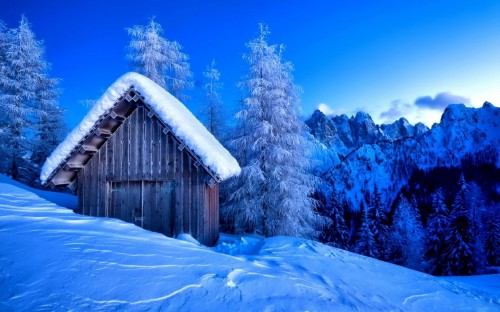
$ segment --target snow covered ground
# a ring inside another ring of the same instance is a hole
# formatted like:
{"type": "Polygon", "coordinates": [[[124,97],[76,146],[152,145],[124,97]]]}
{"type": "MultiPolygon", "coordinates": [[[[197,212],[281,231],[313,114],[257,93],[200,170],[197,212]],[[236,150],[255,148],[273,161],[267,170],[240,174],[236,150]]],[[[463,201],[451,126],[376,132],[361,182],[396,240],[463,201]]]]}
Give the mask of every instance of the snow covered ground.
{"type": "Polygon", "coordinates": [[[214,248],[207,248],[190,242],[168,238],[160,234],[149,232],[120,220],[81,216],[51,202],[61,196],[41,192],[33,193],[2,176],[0,183],[0,311],[215,311],[352,311],[500,311],[500,275],[459,278],[438,278],[306,240],[287,237],[270,238],[223,236],[219,245],[214,248]]]}

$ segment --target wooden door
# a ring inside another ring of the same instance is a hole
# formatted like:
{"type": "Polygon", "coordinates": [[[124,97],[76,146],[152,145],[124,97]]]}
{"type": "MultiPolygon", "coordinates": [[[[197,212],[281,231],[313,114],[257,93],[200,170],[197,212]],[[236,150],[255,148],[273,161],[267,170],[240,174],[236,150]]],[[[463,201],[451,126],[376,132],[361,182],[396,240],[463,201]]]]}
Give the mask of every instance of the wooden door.
{"type": "Polygon", "coordinates": [[[142,227],[143,216],[142,181],[114,181],[110,183],[111,202],[108,208],[108,216],[120,219],[127,222],[133,223],[142,227]]]}
{"type": "Polygon", "coordinates": [[[143,186],[143,196],[144,200],[143,205],[145,213],[144,216],[144,228],[156,232],[162,233],[168,236],[173,236],[174,205],[175,183],[174,181],[144,181],[143,186]]]}
{"type": "Polygon", "coordinates": [[[108,217],[115,217],[142,227],[146,229],[164,234],[168,236],[173,236],[174,205],[175,181],[144,181],[115,181],[109,182],[111,195],[108,210],[108,217]]]}

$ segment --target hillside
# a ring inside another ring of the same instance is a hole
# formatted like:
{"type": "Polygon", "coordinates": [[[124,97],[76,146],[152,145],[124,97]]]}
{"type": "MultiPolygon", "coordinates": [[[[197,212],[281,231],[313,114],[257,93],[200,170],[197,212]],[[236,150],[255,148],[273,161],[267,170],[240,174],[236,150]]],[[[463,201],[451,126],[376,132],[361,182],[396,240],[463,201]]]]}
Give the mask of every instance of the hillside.
{"type": "Polygon", "coordinates": [[[3,177],[0,183],[0,238],[2,245],[0,254],[0,311],[140,311],[151,310],[174,311],[273,311],[277,310],[344,311],[358,310],[365,311],[498,311],[500,307],[500,288],[491,285],[500,285],[500,275],[450,279],[438,278],[307,240],[287,237],[268,238],[224,236],[219,245],[211,249],[188,242],[169,238],[118,220],[81,216],[40,197],[50,198],[46,193],[36,194],[3,177]]]}

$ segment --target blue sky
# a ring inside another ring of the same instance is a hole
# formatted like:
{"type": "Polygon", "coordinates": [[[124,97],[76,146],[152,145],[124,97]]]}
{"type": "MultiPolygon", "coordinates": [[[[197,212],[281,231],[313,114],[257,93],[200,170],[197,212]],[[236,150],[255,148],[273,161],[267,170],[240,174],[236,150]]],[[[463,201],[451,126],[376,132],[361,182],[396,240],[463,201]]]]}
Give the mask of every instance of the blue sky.
{"type": "MultiPolygon", "coordinates": [[[[167,1],[153,0],[131,1],[74,1],[0,0],[0,18],[11,27],[16,26],[22,13],[27,16],[37,37],[45,42],[47,60],[52,63],[51,75],[62,79],[60,104],[67,110],[68,122],[71,129],[82,119],[88,108],[81,104],[81,100],[98,98],[114,80],[129,70],[125,55],[125,48],[129,39],[125,29],[136,24],[145,24],[152,15],[163,26],[166,38],[180,42],[190,57],[195,81],[200,81],[205,67],[214,58],[221,72],[224,84],[223,97],[228,111],[233,111],[240,94],[236,84],[245,73],[246,66],[241,56],[246,52],[245,43],[256,35],[258,22],[268,22],[272,33],[269,41],[287,46],[285,57],[295,64],[295,80],[303,89],[301,104],[305,116],[319,106],[325,112],[353,114],[358,110],[365,110],[378,122],[388,122],[405,115],[411,122],[421,121],[429,125],[437,121],[447,103],[464,102],[468,105],[479,106],[487,100],[498,106],[500,99],[500,1],[237,1],[167,1]]],[[[202,101],[198,90],[193,90],[191,100],[185,104],[197,115],[202,101]]]]}

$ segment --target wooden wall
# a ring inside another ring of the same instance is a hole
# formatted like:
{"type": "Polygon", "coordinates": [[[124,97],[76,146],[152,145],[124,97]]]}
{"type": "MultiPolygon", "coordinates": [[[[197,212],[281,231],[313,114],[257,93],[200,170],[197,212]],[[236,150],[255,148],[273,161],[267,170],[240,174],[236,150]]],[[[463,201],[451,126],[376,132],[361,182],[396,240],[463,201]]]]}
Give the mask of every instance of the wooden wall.
{"type": "Polygon", "coordinates": [[[77,178],[78,192],[78,212],[89,216],[115,217],[170,236],[182,233],[189,233],[204,245],[213,245],[218,238],[219,196],[218,183],[212,189],[205,183],[210,177],[202,166],[194,166],[195,160],[184,150],[179,149],[180,144],[171,133],[165,134],[161,123],[154,117],[149,117],[147,109],[139,105],[108,140],[79,172],[77,178]],[[125,193],[120,193],[123,189],[127,189],[125,193]],[[139,215],[137,209],[142,210],[139,215]]]}

